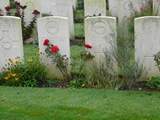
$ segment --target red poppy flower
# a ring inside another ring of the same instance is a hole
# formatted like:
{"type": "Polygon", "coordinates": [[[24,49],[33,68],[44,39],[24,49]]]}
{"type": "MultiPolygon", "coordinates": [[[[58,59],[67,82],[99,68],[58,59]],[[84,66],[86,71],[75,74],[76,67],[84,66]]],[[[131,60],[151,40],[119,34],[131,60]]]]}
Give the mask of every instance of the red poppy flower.
{"type": "Polygon", "coordinates": [[[32,14],[37,15],[41,14],[40,13],[38,10],[34,10],[32,13],[32,14]]]}
{"type": "Polygon", "coordinates": [[[92,45],[90,44],[85,44],[85,46],[84,44],[85,48],[90,49],[92,48],[92,45]]]}
{"type": "Polygon", "coordinates": [[[45,39],[43,43],[44,46],[48,46],[49,44],[49,40],[47,39],[45,39]]]}
{"type": "Polygon", "coordinates": [[[54,54],[58,53],[60,49],[59,48],[56,44],[55,46],[52,46],[51,49],[50,49],[52,54],[54,54]]]}
{"type": "Polygon", "coordinates": [[[11,7],[10,6],[6,6],[5,9],[6,11],[10,11],[11,7]]]}

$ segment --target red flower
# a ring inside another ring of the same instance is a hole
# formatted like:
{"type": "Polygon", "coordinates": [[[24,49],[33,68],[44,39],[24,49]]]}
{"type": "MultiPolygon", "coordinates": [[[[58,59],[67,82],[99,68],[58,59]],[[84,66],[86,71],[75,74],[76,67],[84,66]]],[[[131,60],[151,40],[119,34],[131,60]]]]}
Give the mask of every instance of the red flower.
{"type": "Polygon", "coordinates": [[[44,46],[48,46],[49,44],[49,40],[47,39],[45,39],[43,43],[44,46]]]}
{"type": "Polygon", "coordinates": [[[54,54],[58,53],[60,49],[59,48],[56,44],[55,46],[52,46],[51,49],[50,49],[52,54],[54,54]]]}
{"type": "Polygon", "coordinates": [[[85,46],[84,44],[85,48],[90,49],[92,48],[92,45],[90,44],[85,44],[85,46]]]}
{"type": "Polygon", "coordinates": [[[10,6],[6,6],[5,9],[6,11],[10,11],[11,7],[10,6]]]}
{"type": "Polygon", "coordinates": [[[32,13],[32,14],[37,15],[41,14],[40,13],[38,10],[34,10],[32,13]]]}

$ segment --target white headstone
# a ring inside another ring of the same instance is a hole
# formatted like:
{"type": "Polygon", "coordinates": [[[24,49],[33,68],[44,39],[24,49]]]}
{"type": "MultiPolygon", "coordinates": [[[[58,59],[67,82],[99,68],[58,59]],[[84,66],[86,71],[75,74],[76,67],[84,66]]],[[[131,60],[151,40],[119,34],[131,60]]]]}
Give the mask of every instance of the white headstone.
{"type": "Polygon", "coordinates": [[[153,0],[153,11],[155,15],[160,15],[160,0],[153,0]]]}
{"type": "Polygon", "coordinates": [[[136,60],[139,64],[144,66],[144,67],[148,73],[149,76],[156,75],[154,74],[159,74],[158,67],[157,67],[153,56],[156,54],[160,51],[160,17],[156,16],[149,16],[145,17],[142,17],[135,19],[135,54],[136,60]]]}
{"type": "Polygon", "coordinates": [[[77,6],[77,0],[73,0],[73,6],[75,10],[77,6]]]}
{"type": "Polygon", "coordinates": [[[69,21],[68,20],[70,31],[70,38],[73,39],[74,39],[74,23],[73,8],[73,0],[43,0],[39,1],[41,2],[41,10],[40,10],[42,14],[57,16],[68,17],[69,21]]]}
{"type": "Polygon", "coordinates": [[[118,17],[118,11],[119,13],[118,9],[119,11],[119,5],[120,1],[118,0],[108,0],[109,12],[112,16],[117,17],[118,17]]]}
{"type": "Polygon", "coordinates": [[[86,17],[99,16],[106,16],[106,0],[84,0],[85,14],[86,17]]]}
{"type": "Polygon", "coordinates": [[[150,0],[109,0],[109,12],[110,12],[112,16],[118,17],[119,21],[122,22],[123,20],[127,20],[127,19],[132,16],[137,12],[141,12],[146,6],[147,8],[150,2],[150,0]]]}
{"type": "Polygon", "coordinates": [[[85,23],[85,40],[86,44],[90,44],[94,47],[89,51],[95,56],[96,60],[101,61],[103,58],[105,52],[106,52],[110,55],[112,55],[115,51],[117,47],[117,33],[116,22],[116,18],[114,17],[109,17],[102,16],[98,17],[90,17],[86,18],[85,23]]]}
{"type": "Polygon", "coordinates": [[[7,64],[9,58],[10,59],[14,59],[18,57],[22,60],[23,60],[23,47],[22,32],[21,23],[21,19],[16,17],[2,16],[0,18],[0,69],[1,69],[6,66],[4,65],[7,64]]]}
{"type": "Polygon", "coordinates": [[[41,55],[41,59],[44,64],[47,65],[51,72],[52,71],[55,75],[55,64],[54,66],[51,62],[51,59],[46,57],[45,50],[46,46],[43,45],[43,43],[45,39],[49,39],[52,44],[57,45],[58,45],[60,49],[60,54],[62,55],[66,55],[70,60],[70,47],[69,34],[69,30],[68,19],[65,17],[52,16],[48,17],[40,18],[38,20],[38,30],[39,46],[41,55]]]}
{"type": "Polygon", "coordinates": [[[6,15],[6,12],[5,7],[10,5],[10,4],[9,0],[0,0],[0,11],[2,11],[2,14],[6,15]]]}
{"type": "Polygon", "coordinates": [[[20,4],[24,6],[25,4],[27,7],[25,10],[24,15],[25,13],[24,20],[26,24],[27,25],[31,24],[30,23],[33,19],[34,15],[32,14],[34,10],[36,10],[40,11],[40,9],[39,0],[15,0],[21,3],[20,4]]]}

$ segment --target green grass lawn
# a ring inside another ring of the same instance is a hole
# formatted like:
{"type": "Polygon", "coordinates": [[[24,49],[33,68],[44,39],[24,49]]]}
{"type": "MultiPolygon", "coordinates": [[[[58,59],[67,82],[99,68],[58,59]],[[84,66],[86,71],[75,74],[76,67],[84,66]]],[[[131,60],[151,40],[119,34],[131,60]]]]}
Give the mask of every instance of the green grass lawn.
{"type": "Polygon", "coordinates": [[[35,55],[39,53],[38,49],[38,45],[37,45],[27,44],[29,45],[24,45],[24,54],[25,60],[29,59],[31,57],[37,57],[35,55]]]}
{"type": "MultiPolygon", "coordinates": [[[[24,45],[24,51],[25,59],[29,59],[31,57],[36,57],[36,54],[38,54],[38,45],[34,45],[30,44],[27,45],[28,44],[24,45]]],[[[83,51],[83,47],[82,46],[74,45],[72,46],[71,47],[71,58],[75,60],[79,60],[80,58],[81,52],[83,51]]]]}
{"type": "MultiPolygon", "coordinates": [[[[72,46],[71,47],[71,54],[72,68],[72,72],[76,72],[80,69],[78,69],[80,64],[81,54],[81,53],[84,49],[82,46],[74,45],[72,46]]],[[[37,60],[37,54],[39,53],[38,50],[38,46],[37,45],[27,44],[29,45],[24,45],[24,52],[25,60],[27,60],[31,58],[34,58],[32,59],[37,60]]]]}
{"type": "Polygon", "coordinates": [[[18,88],[0,87],[0,120],[160,120],[160,93],[131,92],[121,92],[108,90],[80,89],[51,89],[43,88],[45,89],[31,88],[18,88]]]}

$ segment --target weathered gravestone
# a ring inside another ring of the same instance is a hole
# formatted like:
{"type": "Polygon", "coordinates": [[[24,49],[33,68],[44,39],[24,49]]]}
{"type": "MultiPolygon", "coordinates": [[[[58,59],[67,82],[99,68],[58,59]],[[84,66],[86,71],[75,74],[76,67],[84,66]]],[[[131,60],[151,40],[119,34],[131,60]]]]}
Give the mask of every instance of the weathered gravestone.
{"type": "Polygon", "coordinates": [[[160,0],[153,0],[153,11],[155,15],[160,15],[160,0]]]}
{"type": "Polygon", "coordinates": [[[40,9],[39,0],[15,0],[19,2],[20,2],[21,5],[25,6],[26,4],[27,7],[24,12],[25,16],[24,15],[24,19],[26,26],[30,24],[30,23],[33,19],[34,15],[32,14],[34,10],[36,10],[40,11],[40,9]]]}
{"type": "Polygon", "coordinates": [[[160,50],[160,17],[156,16],[148,16],[146,17],[142,17],[135,19],[135,58],[139,65],[143,65],[143,66],[146,70],[147,73],[148,71],[148,76],[152,76],[158,74],[159,74],[158,67],[156,66],[156,62],[154,60],[154,55],[158,53],[160,50]]]}
{"type": "Polygon", "coordinates": [[[112,16],[117,17],[118,17],[119,7],[119,5],[120,1],[118,0],[108,0],[109,12],[112,16]]]}
{"type": "Polygon", "coordinates": [[[49,39],[52,44],[60,46],[59,47],[61,56],[62,55],[66,55],[70,62],[70,47],[69,34],[69,30],[68,19],[65,17],[49,16],[51,17],[46,17],[38,19],[38,30],[39,46],[41,59],[42,63],[43,63],[47,66],[50,71],[51,76],[52,75],[56,75],[54,76],[60,78],[62,77],[60,73],[55,66],[56,65],[52,63],[50,58],[46,56],[45,50],[46,46],[43,45],[43,43],[45,39],[49,39]]]}
{"type": "Polygon", "coordinates": [[[77,0],[73,0],[73,6],[75,10],[77,6],[77,0]]]}
{"type": "Polygon", "coordinates": [[[13,59],[20,58],[18,59],[23,60],[23,44],[22,35],[21,20],[20,18],[14,17],[5,16],[1,16],[0,19],[0,69],[2,70],[3,66],[4,68],[6,64],[7,64],[9,59],[13,59]]]}
{"type": "Polygon", "coordinates": [[[59,16],[66,17],[70,20],[68,22],[69,24],[70,34],[70,38],[73,39],[74,39],[74,25],[73,10],[73,0],[40,0],[41,10],[40,10],[43,16],[44,15],[48,15],[59,16]]]}
{"type": "Polygon", "coordinates": [[[119,22],[121,22],[125,21],[129,18],[133,16],[136,12],[138,13],[142,11],[147,7],[149,6],[150,2],[150,0],[109,0],[109,11],[112,16],[117,17],[118,17],[119,22]]]}
{"type": "Polygon", "coordinates": [[[106,0],[84,0],[85,13],[85,17],[100,16],[106,16],[106,0]]]}
{"type": "Polygon", "coordinates": [[[0,13],[3,13],[1,14],[6,15],[6,12],[5,7],[10,5],[10,4],[9,0],[0,0],[0,13]]]}
{"type": "Polygon", "coordinates": [[[99,17],[90,17],[86,18],[85,23],[85,41],[87,44],[91,44],[93,48],[88,51],[92,52],[90,53],[95,56],[95,60],[100,63],[103,62],[105,55],[106,54],[112,57],[114,57],[117,47],[117,33],[116,22],[116,18],[114,17],[109,17],[101,16],[99,17]]]}

